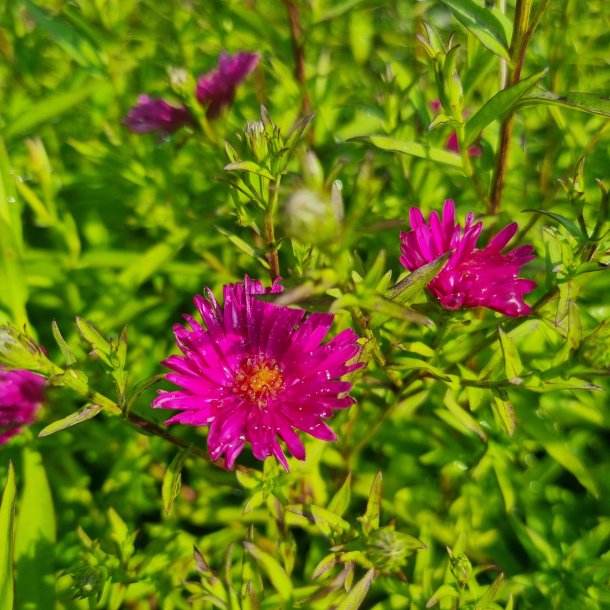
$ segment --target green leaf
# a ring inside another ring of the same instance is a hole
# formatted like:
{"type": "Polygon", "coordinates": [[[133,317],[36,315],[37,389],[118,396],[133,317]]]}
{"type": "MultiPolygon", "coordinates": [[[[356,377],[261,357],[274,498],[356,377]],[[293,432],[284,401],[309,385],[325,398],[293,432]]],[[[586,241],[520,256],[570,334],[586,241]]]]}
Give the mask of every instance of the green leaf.
{"type": "Polygon", "coordinates": [[[378,471],[373,481],[369,495],[365,512],[363,516],[359,518],[362,524],[363,533],[367,536],[373,531],[379,528],[382,496],[382,475],[381,471],[378,471]]]}
{"type": "Polygon", "coordinates": [[[310,522],[314,522],[321,532],[326,536],[333,536],[350,531],[351,527],[349,523],[333,512],[329,510],[319,506],[311,504],[299,504],[297,505],[287,505],[286,510],[290,512],[307,518],[310,522]]]}
{"type": "Polygon", "coordinates": [[[506,113],[512,109],[522,97],[541,79],[546,75],[547,71],[546,69],[500,91],[487,102],[472,116],[467,121],[465,127],[465,146],[469,146],[473,143],[484,128],[491,123],[499,119],[506,113]]]}
{"type": "Polygon", "coordinates": [[[358,307],[362,309],[376,314],[375,319],[371,319],[370,325],[374,327],[389,319],[395,319],[402,320],[431,327],[435,325],[429,318],[405,305],[388,299],[381,295],[373,294],[360,294],[350,293],[345,294],[335,301],[331,307],[331,312],[336,312],[341,309],[346,309],[352,307],[358,307]]]}
{"type": "Polygon", "coordinates": [[[540,214],[547,216],[551,218],[559,223],[567,229],[570,234],[577,238],[582,238],[582,232],[576,224],[569,219],[559,214],[539,209],[524,209],[523,212],[528,212],[540,214]]]}
{"type": "Polygon", "coordinates": [[[39,453],[29,446],[23,448],[23,478],[24,484],[15,527],[15,564],[17,568],[16,591],[16,601],[20,610],[37,610],[41,608],[53,608],[55,604],[54,547],[56,540],[56,524],[54,507],[51,492],[43,462],[39,453]]]}
{"type": "Polygon", "coordinates": [[[16,236],[10,224],[0,217],[0,287],[0,306],[3,305],[10,313],[13,320],[20,328],[28,322],[26,308],[26,303],[28,299],[28,290],[25,282],[22,255],[16,236]]]}
{"type": "Polygon", "coordinates": [[[494,11],[482,7],[473,0],[441,0],[452,12],[458,21],[465,27],[490,51],[506,60],[511,61],[507,31],[510,26],[502,22],[505,17],[498,11],[494,11]]]}
{"type": "Polygon", "coordinates": [[[25,0],[25,4],[29,13],[40,27],[46,31],[54,39],[56,43],[78,63],[82,66],[92,68],[102,68],[104,64],[100,56],[99,50],[90,39],[77,30],[63,17],[51,15],[37,6],[29,0],[25,0]]]}
{"type": "Polygon", "coordinates": [[[459,169],[463,169],[462,162],[460,156],[442,149],[435,148],[422,144],[414,142],[407,142],[383,135],[371,135],[369,136],[358,136],[350,139],[347,141],[357,141],[372,145],[376,148],[385,151],[396,152],[413,156],[448,165],[459,169]]]}
{"type": "Polygon", "coordinates": [[[79,410],[67,416],[48,425],[42,430],[38,434],[39,437],[45,437],[93,418],[104,409],[102,406],[94,404],[87,404],[79,410]]]}
{"type": "Polygon", "coordinates": [[[514,434],[516,427],[516,421],[514,409],[506,391],[501,388],[492,388],[492,406],[496,414],[500,420],[505,430],[510,437],[514,434]]]}
{"type": "Polygon", "coordinates": [[[164,475],[162,486],[162,499],[164,511],[167,515],[171,514],[174,502],[181,488],[181,473],[190,450],[187,446],[177,453],[169,465],[164,475]]]}
{"type": "Polygon", "coordinates": [[[70,366],[76,362],[76,358],[67,343],[63,337],[55,320],[52,320],[52,332],[56,342],[60,349],[64,357],[67,366],[70,366]]]}
{"type": "Polygon", "coordinates": [[[502,353],[503,354],[505,375],[507,379],[514,379],[519,378],[523,368],[519,354],[512,338],[508,334],[504,332],[502,328],[498,326],[498,331],[502,353]]]}
{"type": "Polygon", "coordinates": [[[241,172],[243,171],[263,177],[271,181],[275,181],[275,178],[267,169],[260,166],[254,162],[250,161],[236,161],[238,162],[233,162],[225,166],[224,170],[229,172],[232,171],[237,171],[241,172]]]}
{"type": "Polygon", "coordinates": [[[274,557],[262,550],[252,542],[244,541],[243,544],[246,549],[257,561],[266,573],[273,586],[283,600],[290,601],[292,594],[292,583],[290,578],[284,569],[274,557]]]}
{"type": "Polygon", "coordinates": [[[100,358],[107,366],[112,367],[110,358],[111,354],[111,347],[109,343],[91,323],[79,316],[76,316],[76,322],[77,328],[80,334],[90,346],[94,352],[96,356],[100,358]]]}
{"type": "Polygon", "coordinates": [[[549,104],[593,114],[605,116],[610,116],[610,98],[588,93],[570,92],[564,95],[560,95],[547,91],[542,90],[523,97],[519,102],[520,106],[540,104],[549,104]]]}
{"type": "Polygon", "coordinates": [[[484,431],[475,419],[463,408],[459,404],[453,395],[452,391],[448,390],[444,397],[444,403],[449,411],[459,422],[463,426],[481,438],[484,442],[487,441],[487,436],[484,431]]]}
{"type": "Polygon", "coordinates": [[[7,478],[0,503],[0,610],[13,610],[14,592],[13,551],[14,547],[13,531],[16,490],[15,472],[11,462],[9,462],[7,478]]]}
{"type": "Polygon", "coordinates": [[[70,90],[50,95],[43,100],[31,103],[23,112],[8,123],[5,132],[6,137],[10,139],[30,133],[45,123],[66,113],[89,98],[95,92],[107,86],[101,81],[93,80],[85,84],[80,84],[70,90]]]}
{"type": "Polygon", "coordinates": [[[387,297],[400,303],[409,303],[419,295],[425,288],[438,274],[443,268],[451,255],[450,252],[444,254],[433,261],[417,269],[386,292],[387,297]]]}
{"type": "Polygon", "coordinates": [[[341,518],[349,506],[351,494],[351,473],[349,473],[344,483],[331,500],[328,505],[328,510],[341,518]]]}
{"type": "Polygon", "coordinates": [[[360,581],[357,582],[350,590],[338,606],[336,606],[336,610],[357,610],[363,602],[375,576],[375,569],[371,568],[360,581]]]}

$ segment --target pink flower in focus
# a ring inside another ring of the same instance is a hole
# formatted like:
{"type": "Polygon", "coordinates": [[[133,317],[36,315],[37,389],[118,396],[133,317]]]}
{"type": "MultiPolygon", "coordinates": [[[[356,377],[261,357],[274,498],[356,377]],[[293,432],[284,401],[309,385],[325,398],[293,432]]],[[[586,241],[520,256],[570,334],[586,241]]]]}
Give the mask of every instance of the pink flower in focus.
{"type": "Polygon", "coordinates": [[[535,257],[532,245],[521,246],[503,255],[502,251],[518,230],[518,223],[511,223],[491,239],[488,245],[482,249],[475,248],[482,229],[482,222],[474,223],[474,213],[468,212],[463,230],[455,221],[455,207],[453,200],[445,200],[441,220],[436,212],[431,212],[427,225],[420,209],[410,208],[410,232],[401,232],[401,264],[412,272],[447,252],[453,251],[445,267],[428,285],[428,290],[437,297],[444,308],[452,310],[468,307],[486,307],[509,316],[516,317],[529,314],[532,309],[523,301],[523,295],[533,290],[537,284],[531,280],[519,278],[520,267],[535,257]]]}
{"type": "Polygon", "coordinates": [[[138,103],[130,109],[123,122],[132,132],[139,133],[159,132],[163,134],[171,134],[180,128],[193,122],[192,116],[187,108],[183,106],[176,107],[161,99],[150,98],[147,94],[143,94],[138,97],[138,103]]]}
{"type": "MultiPolygon", "coordinates": [[[[445,144],[445,149],[458,154],[460,153],[457,135],[456,131],[451,133],[445,144]]],[[[480,147],[473,145],[468,148],[468,156],[473,157],[479,157],[482,155],[482,151],[480,147]]]]}
{"type": "Polygon", "coordinates": [[[216,69],[199,77],[196,88],[196,97],[201,104],[207,107],[207,117],[212,118],[218,116],[223,107],[228,106],[233,100],[236,88],[255,68],[260,58],[259,54],[242,52],[232,56],[222,51],[216,69]]]}
{"type": "Polygon", "coordinates": [[[276,305],[259,300],[252,295],[281,292],[277,282],[267,291],[261,283],[246,276],[243,282],[226,285],[223,292],[224,304],[220,306],[209,289],[205,288],[205,296],[195,295],[194,302],[204,322],[203,326],[189,315],[184,316],[191,328],[175,325],[174,334],[183,356],[173,355],[162,363],[173,371],[165,377],[182,389],[174,391],[161,391],[151,406],[181,411],[166,422],[209,427],[208,449],[214,461],[224,454],[226,468],[231,468],[247,442],[251,443],[253,455],[260,461],[273,454],[288,471],[288,464],[277,437],[282,438],[291,453],[299,460],[305,460],[305,448],[295,430],[300,430],[314,437],[329,441],[337,439],[335,433],[323,420],[332,416],[334,410],[348,407],[355,402],[348,394],[352,384],[339,379],[364,364],[348,362],[358,354],[357,336],[351,329],[345,330],[326,344],[321,344],[333,321],[333,314],[314,313],[305,318],[305,311],[276,305]]]}
{"type": "Polygon", "coordinates": [[[44,393],[45,379],[41,376],[26,370],[6,370],[0,367],[0,444],[6,443],[10,438],[19,433],[23,425],[28,425],[32,423],[36,412],[44,399],[44,393]]]}

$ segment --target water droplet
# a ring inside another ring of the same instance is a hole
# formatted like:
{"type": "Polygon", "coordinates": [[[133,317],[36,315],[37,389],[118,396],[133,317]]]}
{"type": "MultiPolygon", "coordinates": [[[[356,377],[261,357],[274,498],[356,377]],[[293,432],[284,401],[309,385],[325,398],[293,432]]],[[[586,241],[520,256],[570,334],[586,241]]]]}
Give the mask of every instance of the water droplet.
{"type": "Polygon", "coordinates": [[[10,203],[15,203],[16,201],[16,199],[14,197],[10,196],[8,197],[7,198],[7,202],[10,203]]]}

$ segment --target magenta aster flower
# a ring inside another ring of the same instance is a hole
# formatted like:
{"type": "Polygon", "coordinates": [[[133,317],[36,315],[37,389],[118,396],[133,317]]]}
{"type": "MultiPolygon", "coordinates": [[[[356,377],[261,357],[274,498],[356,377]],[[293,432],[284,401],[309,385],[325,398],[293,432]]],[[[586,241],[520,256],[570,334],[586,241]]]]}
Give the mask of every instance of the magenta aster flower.
{"type": "Polygon", "coordinates": [[[0,444],[4,444],[21,430],[21,427],[32,423],[36,412],[44,399],[44,391],[45,379],[39,375],[25,370],[6,370],[0,367],[0,444]]]}
{"type": "Polygon", "coordinates": [[[234,97],[236,88],[255,68],[260,58],[259,54],[242,52],[232,56],[222,51],[220,55],[217,68],[199,77],[196,88],[196,97],[201,104],[207,107],[207,117],[212,118],[218,116],[223,107],[230,105],[234,97]]]}
{"type": "Polygon", "coordinates": [[[138,103],[130,109],[123,122],[132,132],[139,133],[159,132],[163,134],[171,134],[180,128],[193,122],[192,116],[187,108],[183,106],[179,107],[174,106],[162,99],[157,99],[151,98],[147,95],[143,94],[138,97],[138,103]]]}
{"type": "Polygon", "coordinates": [[[230,469],[247,442],[251,444],[253,455],[260,461],[273,454],[288,471],[288,464],[277,437],[281,438],[290,452],[299,460],[305,460],[305,448],[295,429],[329,442],[337,437],[324,420],[332,416],[334,410],[348,407],[355,402],[348,394],[352,384],[339,379],[364,364],[351,362],[358,353],[357,336],[351,329],[345,330],[326,344],[321,344],[333,321],[333,314],[313,313],[306,318],[303,310],[279,306],[257,299],[254,295],[282,291],[277,282],[268,290],[246,276],[243,282],[224,286],[222,307],[218,304],[210,290],[205,288],[205,296],[195,295],[194,302],[204,322],[203,326],[189,315],[184,316],[191,329],[176,325],[174,331],[177,343],[184,355],[173,355],[162,363],[173,371],[165,377],[183,389],[160,393],[151,406],[181,411],[166,422],[209,427],[208,449],[214,461],[224,454],[226,467],[230,469]]]}
{"type": "Polygon", "coordinates": [[[445,200],[441,220],[436,212],[431,212],[428,224],[418,208],[410,209],[411,232],[401,233],[401,264],[412,272],[447,252],[453,251],[445,267],[428,285],[428,290],[437,297],[444,308],[453,310],[465,307],[485,307],[513,317],[530,314],[531,308],[523,301],[523,295],[533,290],[537,284],[531,280],[519,278],[520,267],[535,257],[532,246],[525,245],[503,254],[502,251],[518,230],[518,223],[511,223],[491,239],[488,245],[481,249],[475,248],[482,229],[482,222],[474,223],[474,213],[468,212],[463,230],[455,221],[455,208],[453,200],[445,200]]]}

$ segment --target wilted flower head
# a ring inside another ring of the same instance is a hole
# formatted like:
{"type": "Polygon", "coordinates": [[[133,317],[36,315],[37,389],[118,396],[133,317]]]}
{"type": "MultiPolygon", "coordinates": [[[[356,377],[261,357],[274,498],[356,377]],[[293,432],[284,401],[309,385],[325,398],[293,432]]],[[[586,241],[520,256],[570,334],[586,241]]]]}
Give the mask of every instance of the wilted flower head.
{"type": "Polygon", "coordinates": [[[12,437],[18,433],[23,425],[32,424],[36,412],[44,399],[44,391],[45,379],[41,376],[26,370],[6,370],[0,367],[0,444],[6,443],[12,437]]]}
{"type": "Polygon", "coordinates": [[[138,103],[130,109],[123,122],[132,132],[139,133],[159,132],[163,134],[171,134],[180,128],[193,122],[192,116],[187,108],[183,106],[179,107],[175,107],[162,99],[155,99],[143,94],[138,97],[138,103]]]}
{"type": "Polygon", "coordinates": [[[259,54],[253,53],[241,52],[233,56],[221,51],[217,68],[199,77],[196,88],[196,97],[201,104],[207,107],[207,117],[212,118],[217,117],[223,107],[228,106],[233,100],[236,88],[255,68],[260,58],[259,54]]]}
{"type": "Polygon", "coordinates": [[[313,313],[306,318],[303,310],[279,306],[257,299],[254,295],[282,291],[277,282],[269,290],[246,276],[243,282],[224,286],[224,303],[220,306],[209,289],[205,288],[205,296],[195,295],[194,302],[204,322],[203,326],[189,315],[184,316],[191,328],[174,326],[176,341],[184,356],[173,355],[162,363],[172,370],[166,378],[183,389],[169,392],[161,391],[151,406],[182,411],[166,422],[209,427],[208,450],[213,461],[225,454],[226,468],[231,468],[247,442],[251,443],[253,455],[260,461],[273,454],[288,471],[288,464],[277,437],[283,439],[289,451],[298,459],[305,460],[305,450],[295,428],[322,440],[336,440],[336,434],[323,420],[332,416],[334,410],[348,407],[355,401],[347,395],[352,384],[339,378],[359,367],[363,363],[348,363],[359,351],[356,334],[348,328],[326,344],[321,344],[333,321],[333,314],[313,313]]]}
{"type": "Polygon", "coordinates": [[[434,260],[445,253],[453,251],[445,267],[428,285],[429,291],[437,297],[444,308],[453,310],[465,307],[486,307],[509,316],[516,317],[529,314],[532,310],[523,300],[523,295],[534,289],[536,285],[535,281],[519,278],[520,267],[535,257],[533,247],[525,244],[503,255],[502,251],[518,230],[518,223],[512,223],[499,232],[482,250],[475,247],[482,230],[482,222],[474,223],[473,212],[467,214],[463,230],[455,221],[455,208],[453,200],[445,200],[441,220],[436,212],[432,211],[427,224],[419,208],[411,208],[410,213],[411,232],[401,233],[401,264],[412,271],[434,260]]]}

